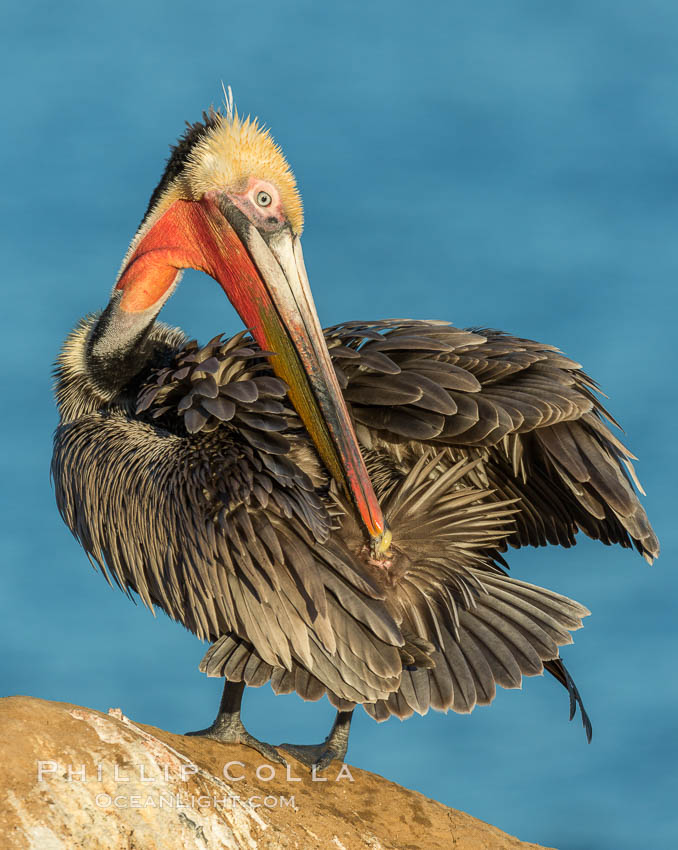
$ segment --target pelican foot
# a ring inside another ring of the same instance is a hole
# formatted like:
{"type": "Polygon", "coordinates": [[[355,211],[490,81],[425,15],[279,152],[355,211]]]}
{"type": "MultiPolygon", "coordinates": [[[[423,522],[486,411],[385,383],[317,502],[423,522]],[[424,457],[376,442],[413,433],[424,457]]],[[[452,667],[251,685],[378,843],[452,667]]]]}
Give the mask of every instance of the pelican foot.
{"type": "Polygon", "coordinates": [[[286,761],[272,745],[258,740],[246,730],[239,716],[220,715],[211,726],[205,729],[184,733],[188,736],[203,737],[224,743],[240,744],[254,749],[271,762],[286,765],[286,761]]]}
{"type": "Polygon", "coordinates": [[[285,750],[303,763],[317,771],[321,771],[328,767],[334,760],[344,761],[347,752],[350,729],[353,711],[339,711],[329,735],[323,743],[316,745],[296,745],[285,743],[280,745],[280,748],[285,750]]]}
{"type": "Polygon", "coordinates": [[[245,686],[244,682],[231,682],[227,680],[225,683],[218,713],[216,718],[210,727],[201,730],[185,733],[189,736],[205,737],[224,743],[232,743],[247,746],[257,751],[269,761],[286,765],[286,761],[277,751],[274,747],[253,737],[245,728],[241,719],[241,704],[245,686]]]}
{"type": "Polygon", "coordinates": [[[333,748],[326,741],[317,745],[297,745],[286,743],[279,745],[280,749],[283,749],[288,752],[298,760],[319,772],[325,769],[335,760],[343,761],[346,754],[347,746],[343,750],[333,748]]]}

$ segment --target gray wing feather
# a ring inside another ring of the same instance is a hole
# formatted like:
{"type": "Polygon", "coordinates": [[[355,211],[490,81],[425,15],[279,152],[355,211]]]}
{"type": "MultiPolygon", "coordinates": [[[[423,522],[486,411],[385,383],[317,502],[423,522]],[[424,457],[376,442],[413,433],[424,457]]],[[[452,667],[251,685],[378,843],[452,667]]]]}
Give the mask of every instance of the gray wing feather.
{"type": "Polygon", "coordinates": [[[637,483],[630,453],[604,423],[605,418],[616,425],[596,396],[597,386],[576,364],[553,347],[488,329],[464,331],[440,323],[388,320],[368,323],[350,323],[325,330],[330,352],[338,345],[354,354],[341,360],[346,396],[358,424],[366,427],[371,444],[402,454],[408,442],[449,447],[454,457],[480,451],[498,498],[520,498],[524,515],[509,540],[512,545],[573,544],[577,530],[608,543],[635,546],[649,562],[659,553],[659,545],[629,478],[637,483]],[[388,368],[368,357],[374,350],[388,358],[388,368]]]}

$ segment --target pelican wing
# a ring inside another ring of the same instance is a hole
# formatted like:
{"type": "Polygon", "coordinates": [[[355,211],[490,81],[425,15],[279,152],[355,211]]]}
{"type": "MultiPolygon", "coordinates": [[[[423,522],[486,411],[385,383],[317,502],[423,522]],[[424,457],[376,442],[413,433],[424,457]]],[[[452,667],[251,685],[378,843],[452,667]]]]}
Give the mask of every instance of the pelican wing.
{"type": "Polygon", "coordinates": [[[632,464],[633,457],[605,423],[617,424],[601,404],[596,383],[579,366],[553,347],[491,330],[462,330],[440,322],[389,320],[371,323],[348,323],[325,330],[326,338],[346,399],[350,402],[363,446],[389,451],[397,460],[428,445],[448,447],[453,461],[465,456],[482,460],[473,473],[475,484],[492,487],[498,500],[519,499],[521,509],[509,542],[513,546],[554,544],[573,545],[578,530],[604,542],[636,547],[650,563],[659,551],[658,542],[631,482],[640,489],[632,464]]]}

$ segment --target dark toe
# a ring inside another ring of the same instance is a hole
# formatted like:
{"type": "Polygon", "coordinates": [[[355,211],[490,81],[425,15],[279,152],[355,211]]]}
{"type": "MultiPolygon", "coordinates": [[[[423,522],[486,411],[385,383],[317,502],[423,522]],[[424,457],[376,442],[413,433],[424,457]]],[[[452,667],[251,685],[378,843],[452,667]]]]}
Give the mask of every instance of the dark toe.
{"type": "Polygon", "coordinates": [[[257,751],[269,761],[285,765],[286,761],[274,747],[253,737],[241,724],[228,726],[221,724],[200,730],[184,733],[188,736],[203,737],[227,744],[240,744],[251,748],[257,751]]]}
{"type": "Polygon", "coordinates": [[[250,735],[248,740],[242,740],[241,743],[254,749],[271,762],[278,763],[286,766],[287,762],[283,756],[271,745],[253,738],[250,735]]]}
{"type": "Polygon", "coordinates": [[[341,755],[335,751],[330,749],[325,751],[319,758],[316,763],[316,770],[319,772],[324,770],[335,760],[343,761],[343,755],[341,755]]]}

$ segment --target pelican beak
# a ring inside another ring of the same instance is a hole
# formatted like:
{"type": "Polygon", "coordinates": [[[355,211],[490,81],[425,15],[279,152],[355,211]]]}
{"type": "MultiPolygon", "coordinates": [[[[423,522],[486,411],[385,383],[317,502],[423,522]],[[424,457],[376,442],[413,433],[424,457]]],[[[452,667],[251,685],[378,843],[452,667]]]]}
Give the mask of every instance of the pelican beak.
{"type": "Polygon", "coordinates": [[[236,208],[210,192],[199,201],[175,201],[133,247],[133,251],[120,274],[116,288],[123,291],[120,307],[123,311],[137,312],[164,301],[181,268],[197,268],[217,280],[262,349],[275,352],[270,361],[275,373],[288,384],[291,401],[312,438],[330,473],[352,500],[372,540],[372,551],[378,555],[388,549],[389,533],[360,452],[355,432],[327,350],[308,282],[299,238],[287,228],[265,236],[236,208]]]}

